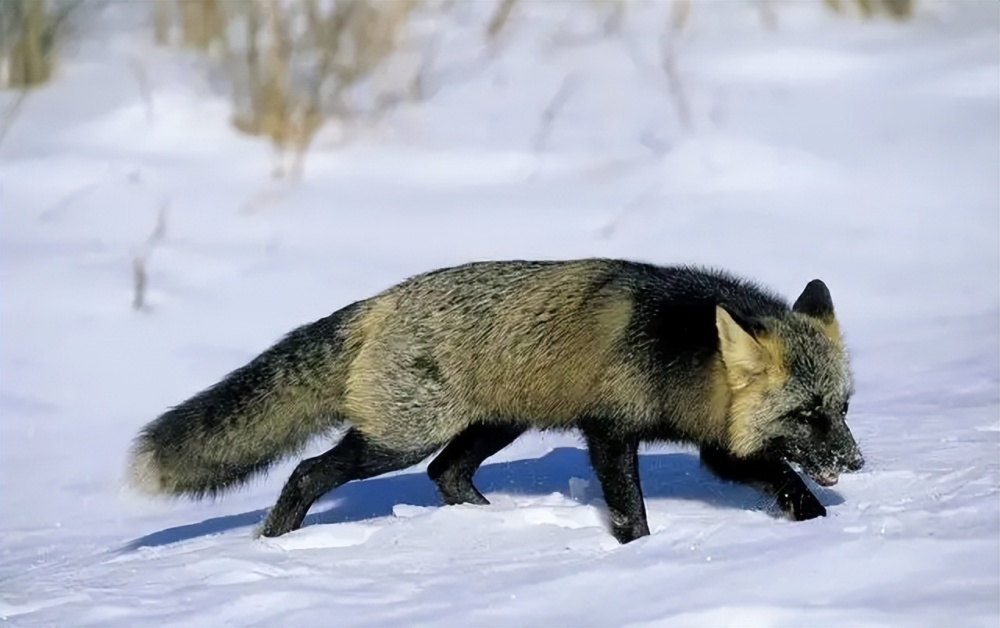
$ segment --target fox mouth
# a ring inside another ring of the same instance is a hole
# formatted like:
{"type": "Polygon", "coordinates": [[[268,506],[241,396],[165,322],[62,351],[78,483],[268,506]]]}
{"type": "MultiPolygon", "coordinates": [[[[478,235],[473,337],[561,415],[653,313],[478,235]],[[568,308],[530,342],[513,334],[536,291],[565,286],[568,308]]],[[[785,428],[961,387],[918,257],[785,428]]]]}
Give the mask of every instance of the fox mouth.
{"type": "Polygon", "coordinates": [[[814,472],[809,474],[816,483],[824,487],[829,487],[837,484],[840,475],[831,471],[821,471],[819,472],[814,472]]]}
{"type": "Polygon", "coordinates": [[[793,466],[797,467],[800,472],[807,476],[820,486],[825,487],[835,486],[838,482],[840,473],[835,470],[818,468],[814,466],[800,463],[795,463],[793,466]]]}

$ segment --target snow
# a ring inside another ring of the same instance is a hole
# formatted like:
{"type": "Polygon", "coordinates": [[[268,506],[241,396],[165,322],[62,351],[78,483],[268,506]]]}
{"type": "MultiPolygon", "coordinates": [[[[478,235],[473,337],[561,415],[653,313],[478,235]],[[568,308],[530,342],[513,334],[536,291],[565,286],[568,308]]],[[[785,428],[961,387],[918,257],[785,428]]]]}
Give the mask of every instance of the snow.
{"type": "MultiPolygon", "coordinates": [[[[540,2],[515,19],[500,57],[466,80],[445,84],[429,102],[397,113],[377,134],[346,146],[320,141],[299,183],[272,181],[268,145],[230,132],[225,101],[188,58],[148,49],[146,30],[111,31],[77,46],[54,83],[30,95],[0,148],[0,622],[12,626],[362,625],[787,626],[996,626],[1000,617],[1000,184],[1000,92],[996,3],[932,3],[908,26],[833,19],[808,3],[780,4],[778,31],[762,30],[750,5],[698,3],[676,57],[692,110],[691,128],[679,125],[655,58],[659,17],[632,16],[626,38],[554,49],[539,33],[559,20],[540,2]],[[253,357],[286,331],[418,272],[475,258],[573,258],[589,254],[723,266],[766,282],[792,298],[815,276],[829,284],[854,360],[857,388],[849,419],[868,464],[830,489],[816,489],[830,516],[801,524],[778,519],[764,496],[708,476],[689,448],[665,445],[644,447],[641,468],[652,535],[622,547],[607,532],[602,499],[578,437],[528,434],[487,462],[475,480],[492,505],[443,507],[422,466],[338,488],[316,504],[302,529],[273,540],[251,536],[296,461],[289,461],[249,487],[215,502],[154,502],[121,488],[127,445],[145,422],[253,357]],[[581,81],[554,122],[546,152],[533,151],[541,113],[570,74],[581,81]],[[147,252],[148,311],[132,311],[131,259],[147,252]],[[145,105],[128,60],[141,59],[152,84],[152,109],[145,105]],[[162,211],[166,227],[162,243],[147,244],[162,211]]],[[[468,59],[469,39],[458,36],[445,50],[456,60],[468,59]]],[[[2,112],[14,94],[0,94],[2,112]]]]}

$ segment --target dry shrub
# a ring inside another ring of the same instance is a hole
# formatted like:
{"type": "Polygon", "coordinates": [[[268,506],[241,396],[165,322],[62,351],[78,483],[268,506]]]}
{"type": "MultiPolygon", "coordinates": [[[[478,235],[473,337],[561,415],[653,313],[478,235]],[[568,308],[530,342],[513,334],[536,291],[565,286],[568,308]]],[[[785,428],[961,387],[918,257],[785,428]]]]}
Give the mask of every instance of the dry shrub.
{"type": "Polygon", "coordinates": [[[871,19],[884,15],[899,20],[904,20],[914,16],[916,0],[823,0],[824,4],[836,13],[845,14],[855,11],[864,19],[871,19]]]}
{"type": "Polygon", "coordinates": [[[154,31],[156,42],[161,45],[173,44],[177,43],[191,49],[205,51],[224,41],[227,21],[222,0],[153,0],[154,31]],[[175,41],[175,35],[179,35],[179,41],[175,41]]]}
{"type": "Polygon", "coordinates": [[[627,17],[629,0],[590,0],[592,7],[603,15],[603,33],[607,36],[619,35],[622,31],[627,17]]]}
{"type": "Polygon", "coordinates": [[[519,0],[499,0],[497,5],[486,25],[485,34],[488,40],[493,41],[498,38],[508,24],[515,8],[519,0]]]}
{"type": "MultiPolygon", "coordinates": [[[[245,6],[246,44],[242,51],[233,50],[229,60],[230,76],[243,78],[236,96],[237,109],[233,119],[234,125],[245,132],[268,137],[279,152],[294,155],[292,170],[296,175],[301,169],[302,159],[319,127],[329,118],[346,121],[360,117],[366,112],[365,104],[352,98],[352,90],[374,77],[399,47],[408,17],[415,4],[414,0],[341,0],[324,10],[316,0],[304,0],[293,5],[279,6],[275,0],[245,6]]],[[[371,80],[368,85],[374,92],[368,102],[367,113],[378,116],[392,99],[371,80]]],[[[280,165],[275,174],[284,174],[280,165]]]]}
{"type": "Polygon", "coordinates": [[[154,18],[157,41],[166,44],[176,43],[172,35],[179,23],[181,44],[216,54],[229,80],[234,107],[232,124],[242,132],[268,138],[277,151],[279,162],[274,172],[277,177],[288,173],[284,161],[292,156],[291,174],[300,173],[302,160],[318,129],[328,120],[355,121],[368,115],[377,117],[401,101],[418,94],[418,67],[389,78],[390,60],[405,44],[407,22],[419,3],[414,0],[159,0],[154,18]],[[358,95],[363,86],[367,99],[358,95]]]}
{"type": "Polygon", "coordinates": [[[52,76],[55,68],[57,47],[67,21],[71,14],[82,5],[82,0],[67,1],[47,0],[0,0],[0,88],[29,88],[46,83],[52,76]]]}

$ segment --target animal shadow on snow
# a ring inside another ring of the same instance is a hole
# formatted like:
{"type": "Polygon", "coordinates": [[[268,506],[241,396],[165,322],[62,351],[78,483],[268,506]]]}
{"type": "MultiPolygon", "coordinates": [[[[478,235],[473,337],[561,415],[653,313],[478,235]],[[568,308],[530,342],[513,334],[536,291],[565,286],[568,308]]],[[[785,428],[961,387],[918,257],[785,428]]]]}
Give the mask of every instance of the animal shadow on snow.
{"type": "MultiPolygon", "coordinates": [[[[689,500],[703,502],[719,508],[767,511],[776,514],[775,502],[751,487],[722,481],[701,467],[697,454],[687,453],[640,454],[640,473],[645,500],[689,500]]],[[[539,496],[558,493],[570,496],[569,482],[573,477],[588,481],[587,489],[570,497],[582,504],[590,504],[604,499],[585,450],[572,447],[558,448],[539,458],[483,465],[474,477],[475,485],[485,494],[532,495],[539,496]]],[[[302,526],[351,522],[392,515],[394,506],[401,504],[445,507],[431,480],[422,472],[409,472],[347,483],[318,500],[302,526]]],[[[266,516],[267,508],[244,513],[208,519],[198,523],[169,528],[138,538],[122,547],[123,552],[145,547],[159,546],[256,525],[266,516]]],[[[811,485],[812,489],[823,504],[828,506],[843,503],[842,497],[833,490],[811,485]]]]}

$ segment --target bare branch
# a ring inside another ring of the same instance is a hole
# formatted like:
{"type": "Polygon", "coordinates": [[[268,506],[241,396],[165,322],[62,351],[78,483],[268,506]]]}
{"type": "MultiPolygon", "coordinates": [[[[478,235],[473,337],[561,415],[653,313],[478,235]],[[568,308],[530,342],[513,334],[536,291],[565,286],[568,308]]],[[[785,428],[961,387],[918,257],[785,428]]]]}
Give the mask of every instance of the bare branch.
{"type": "Polygon", "coordinates": [[[135,79],[141,95],[145,107],[147,123],[152,124],[154,116],[154,105],[151,85],[148,73],[145,67],[137,57],[130,57],[128,60],[128,66],[135,79]]]}
{"type": "Polygon", "coordinates": [[[690,128],[692,121],[686,93],[677,66],[676,42],[690,19],[690,0],[673,0],[667,28],[661,36],[661,66],[667,79],[667,84],[679,121],[684,128],[690,128]]]}
{"type": "Polygon", "coordinates": [[[148,283],[148,273],[146,267],[146,260],[142,257],[136,257],[132,259],[133,282],[133,294],[132,309],[139,311],[145,309],[145,302],[148,283]]]}
{"type": "Polygon", "coordinates": [[[144,244],[134,256],[132,260],[133,294],[132,309],[139,311],[147,309],[147,302],[146,298],[149,281],[148,264],[154,249],[164,240],[167,230],[167,215],[169,203],[165,201],[161,206],[157,215],[157,219],[152,232],[144,244]]]}
{"type": "Polygon", "coordinates": [[[551,134],[551,130],[554,122],[559,113],[579,84],[579,76],[574,74],[565,77],[549,104],[543,112],[540,125],[534,140],[534,148],[536,152],[541,152],[545,147],[551,134]]]}
{"type": "Polygon", "coordinates": [[[518,1],[519,0],[501,0],[493,13],[486,27],[486,35],[489,40],[495,40],[503,30],[507,24],[518,1]]]}
{"type": "Polygon", "coordinates": [[[29,89],[20,89],[16,96],[0,117],[0,146],[2,146],[5,139],[24,103],[27,99],[29,94],[29,89]]]}
{"type": "Polygon", "coordinates": [[[604,226],[598,230],[598,236],[603,239],[609,239],[613,237],[627,216],[656,194],[659,190],[659,184],[654,184],[643,192],[620,206],[616,212],[611,216],[604,226]]]}

